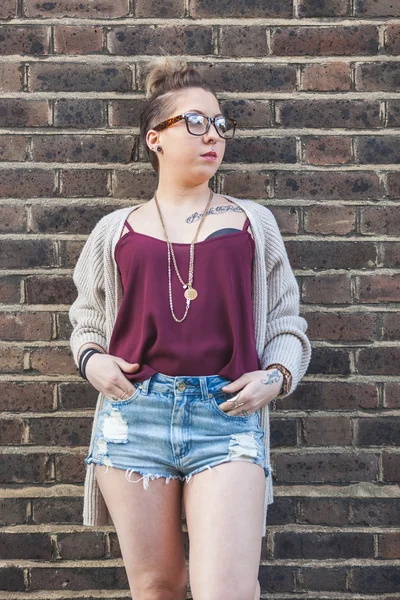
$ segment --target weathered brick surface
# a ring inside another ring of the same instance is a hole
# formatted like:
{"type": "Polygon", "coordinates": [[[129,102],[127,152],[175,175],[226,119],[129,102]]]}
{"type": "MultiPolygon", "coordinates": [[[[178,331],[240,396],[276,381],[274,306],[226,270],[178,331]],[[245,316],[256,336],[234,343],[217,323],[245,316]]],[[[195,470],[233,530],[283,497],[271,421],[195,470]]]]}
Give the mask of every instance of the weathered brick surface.
{"type": "MultiPolygon", "coordinates": [[[[226,145],[223,163],[209,183],[220,194],[249,198],[271,210],[280,228],[301,294],[300,314],[306,319],[313,352],[308,372],[293,394],[277,401],[277,411],[271,412],[271,457],[275,494],[268,511],[267,537],[263,540],[259,576],[263,598],[294,600],[299,594],[306,598],[393,600],[400,588],[399,578],[400,388],[399,379],[400,225],[400,102],[398,96],[400,76],[400,5],[392,0],[231,0],[227,2],[134,0],[1,0],[0,11],[0,329],[0,595],[3,600],[80,598],[129,600],[130,592],[114,527],[91,529],[82,527],[85,464],[98,391],[77,375],[68,344],[72,329],[67,310],[77,295],[71,274],[89,233],[104,214],[151,199],[158,182],[139,136],[140,114],[145,106],[144,85],[151,59],[164,51],[177,56],[186,55],[216,92],[222,112],[238,119],[237,137],[226,145]]],[[[187,530],[183,534],[185,557],[190,556],[187,530]]]]}

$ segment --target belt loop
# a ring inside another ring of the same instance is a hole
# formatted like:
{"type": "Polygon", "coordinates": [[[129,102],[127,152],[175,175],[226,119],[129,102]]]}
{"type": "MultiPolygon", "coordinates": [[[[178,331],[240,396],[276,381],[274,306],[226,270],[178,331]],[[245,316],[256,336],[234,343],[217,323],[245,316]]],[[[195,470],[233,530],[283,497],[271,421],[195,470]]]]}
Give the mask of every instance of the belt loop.
{"type": "Polygon", "coordinates": [[[199,376],[201,393],[203,402],[204,401],[208,401],[208,393],[209,395],[207,381],[207,376],[199,376]]]}
{"type": "Polygon", "coordinates": [[[150,377],[146,379],[139,383],[139,386],[143,395],[148,395],[149,385],[152,378],[152,374],[150,377]]]}

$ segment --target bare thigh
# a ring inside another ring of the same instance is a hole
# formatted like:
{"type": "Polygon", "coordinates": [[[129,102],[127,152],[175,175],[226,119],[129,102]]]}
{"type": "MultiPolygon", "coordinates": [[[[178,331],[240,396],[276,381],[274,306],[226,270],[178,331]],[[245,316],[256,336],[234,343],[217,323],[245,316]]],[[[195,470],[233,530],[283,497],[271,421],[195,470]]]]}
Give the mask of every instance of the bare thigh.
{"type": "MultiPolygon", "coordinates": [[[[110,468],[106,471],[106,467],[95,464],[95,472],[99,486],[108,508],[115,527],[133,598],[151,597],[156,599],[159,592],[162,598],[170,598],[163,594],[163,589],[173,591],[170,597],[176,600],[183,600],[186,596],[186,569],[181,518],[182,504],[182,482],[177,479],[170,479],[167,484],[164,478],[150,480],[148,489],[144,489],[142,481],[134,483],[126,480],[124,469],[110,468]]],[[[142,477],[139,473],[131,473],[130,477],[134,482],[142,477]]]]}
{"type": "Polygon", "coordinates": [[[190,547],[189,562],[189,574],[191,591],[194,600],[219,600],[224,597],[233,600],[252,600],[259,596],[258,577],[262,540],[262,527],[264,515],[265,472],[261,466],[245,461],[233,461],[218,465],[194,475],[188,483],[184,483],[183,495],[190,547]]]}

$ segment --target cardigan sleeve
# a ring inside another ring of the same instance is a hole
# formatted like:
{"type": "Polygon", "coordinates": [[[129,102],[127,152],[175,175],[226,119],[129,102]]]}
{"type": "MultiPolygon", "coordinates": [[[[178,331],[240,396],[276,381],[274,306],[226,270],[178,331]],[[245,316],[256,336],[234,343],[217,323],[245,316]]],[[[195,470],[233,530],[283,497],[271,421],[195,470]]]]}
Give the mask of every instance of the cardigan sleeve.
{"type": "Polygon", "coordinates": [[[106,327],[105,304],[103,250],[105,233],[104,222],[102,218],[94,228],[86,241],[76,264],[73,274],[73,281],[77,289],[77,297],[70,307],[69,312],[69,318],[73,328],[70,338],[70,344],[74,361],[77,366],[79,350],[85,343],[94,343],[100,345],[106,353],[106,327]]]}
{"type": "Polygon", "coordinates": [[[307,370],[311,356],[311,345],[306,333],[309,324],[303,317],[299,315],[300,301],[299,287],[289,261],[285,245],[276,220],[272,212],[265,207],[267,212],[265,215],[266,237],[265,259],[267,264],[267,322],[264,351],[262,356],[261,365],[264,370],[269,364],[276,363],[281,364],[289,370],[292,376],[292,384],[287,394],[281,397],[285,397],[292,393],[307,370]]]}

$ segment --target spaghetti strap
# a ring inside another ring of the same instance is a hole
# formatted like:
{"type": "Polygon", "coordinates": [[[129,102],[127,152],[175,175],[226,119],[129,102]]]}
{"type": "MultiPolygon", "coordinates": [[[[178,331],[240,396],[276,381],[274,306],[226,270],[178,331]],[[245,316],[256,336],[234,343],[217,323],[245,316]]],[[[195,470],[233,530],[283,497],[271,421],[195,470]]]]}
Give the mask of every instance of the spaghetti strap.
{"type": "Polygon", "coordinates": [[[125,220],[125,223],[124,223],[127,228],[132,232],[134,231],[128,221],[129,220],[125,220]]]}
{"type": "Polygon", "coordinates": [[[247,228],[250,224],[249,218],[247,217],[243,227],[243,231],[247,229],[247,228]]]}

